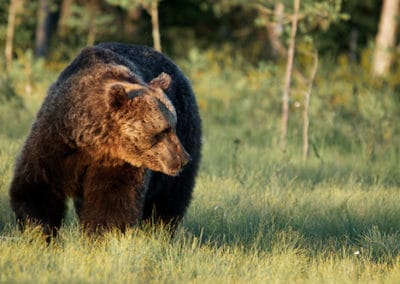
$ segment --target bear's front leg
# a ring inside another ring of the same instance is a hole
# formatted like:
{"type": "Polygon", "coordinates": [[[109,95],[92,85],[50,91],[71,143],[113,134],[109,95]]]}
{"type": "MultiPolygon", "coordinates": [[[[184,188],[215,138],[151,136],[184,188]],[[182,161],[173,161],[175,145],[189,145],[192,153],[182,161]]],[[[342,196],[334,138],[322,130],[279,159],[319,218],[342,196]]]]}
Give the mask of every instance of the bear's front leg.
{"type": "Polygon", "coordinates": [[[66,211],[65,196],[53,190],[49,183],[38,181],[33,182],[27,180],[23,177],[15,176],[12,182],[10,190],[10,196],[11,206],[16,216],[18,225],[23,230],[26,223],[30,223],[39,225],[43,227],[44,233],[47,237],[48,242],[51,236],[55,237],[58,229],[61,225],[62,220],[66,211]]]}
{"type": "Polygon", "coordinates": [[[124,164],[120,166],[111,167],[99,166],[90,166],[86,173],[83,184],[83,198],[79,217],[83,225],[90,233],[99,232],[115,228],[125,231],[127,227],[135,225],[140,221],[142,214],[143,201],[146,188],[147,170],[135,168],[128,164],[124,164]]]}

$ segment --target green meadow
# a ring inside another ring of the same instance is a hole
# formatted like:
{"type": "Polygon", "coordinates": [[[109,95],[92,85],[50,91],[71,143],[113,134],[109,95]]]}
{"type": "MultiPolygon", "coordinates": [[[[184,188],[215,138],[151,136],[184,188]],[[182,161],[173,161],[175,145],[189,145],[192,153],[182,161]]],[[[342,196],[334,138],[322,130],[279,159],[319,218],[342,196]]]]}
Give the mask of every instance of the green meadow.
{"type": "Polygon", "coordinates": [[[295,80],[292,94],[288,148],[283,152],[279,142],[281,89],[284,71],[284,66],[246,64],[238,57],[227,58],[223,51],[192,51],[179,64],[192,82],[201,111],[203,123],[203,158],[192,202],[182,225],[171,241],[162,228],[132,228],[125,233],[111,232],[99,238],[89,238],[82,231],[71,208],[56,240],[48,246],[36,227],[22,233],[18,231],[8,200],[8,188],[12,175],[14,162],[47,89],[62,67],[35,61],[13,66],[11,79],[18,97],[9,95],[8,81],[2,77],[0,113],[0,283],[400,283],[400,155],[399,96],[394,87],[370,80],[363,69],[348,64],[333,66],[328,62],[321,62],[311,95],[310,116],[310,147],[307,161],[302,160],[302,88],[295,80]],[[28,63],[33,70],[30,80],[25,77],[23,69],[28,63]]]}

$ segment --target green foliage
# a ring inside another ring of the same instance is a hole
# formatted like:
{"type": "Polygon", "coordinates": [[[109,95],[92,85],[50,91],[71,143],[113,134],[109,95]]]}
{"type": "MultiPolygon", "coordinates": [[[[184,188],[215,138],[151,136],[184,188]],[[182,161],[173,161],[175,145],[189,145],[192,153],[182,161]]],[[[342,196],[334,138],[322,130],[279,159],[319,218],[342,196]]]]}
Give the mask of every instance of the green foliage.
{"type": "Polygon", "coordinates": [[[0,5],[0,43],[4,44],[5,43],[6,33],[6,27],[8,15],[8,9],[9,3],[6,3],[9,1],[5,1],[1,4],[0,5]]]}
{"type": "Polygon", "coordinates": [[[54,66],[45,66],[45,60],[35,58],[31,49],[17,52],[17,58],[12,63],[8,71],[4,71],[10,77],[11,83],[17,94],[23,97],[27,97],[31,96],[42,97],[46,94],[49,83],[55,79],[57,75],[54,71],[59,71],[63,64],[60,65],[54,64],[54,66]]]}
{"type": "Polygon", "coordinates": [[[95,16],[94,24],[100,31],[104,31],[105,29],[109,29],[106,33],[112,33],[117,31],[116,27],[112,24],[115,19],[114,15],[110,14],[100,14],[92,15],[92,11],[90,11],[89,7],[75,4],[70,7],[71,9],[72,17],[68,18],[66,22],[66,26],[73,32],[80,34],[84,34],[88,33],[88,30],[92,20],[91,17],[95,16]]]}
{"type": "MultiPolygon", "coordinates": [[[[38,5],[38,1],[24,1],[23,8],[19,8],[16,19],[16,24],[14,36],[14,44],[17,50],[23,50],[32,47],[32,43],[34,38],[36,23],[36,10],[38,5]]],[[[8,17],[9,1],[2,1],[0,4],[0,46],[2,47],[5,45],[7,24],[8,17]]],[[[3,49],[0,50],[3,51],[3,49]]]]}
{"type": "MultiPolygon", "coordinates": [[[[324,153],[324,149],[330,151],[334,149],[343,153],[359,153],[359,158],[367,162],[377,159],[388,159],[395,160],[399,158],[399,147],[394,141],[400,138],[400,129],[396,122],[399,120],[399,111],[398,96],[394,89],[375,84],[368,73],[369,67],[364,69],[345,61],[336,67],[328,60],[320,62],[321,69],[317,75],[315,85],[311,96],[310,117],[311,123],[310,127],[311,143],[315,153],[324,153]]],[[[256,67],[245,63],[245,59],[229,47],[225,46],[221,51],[212,50],[202,53],[194,48],[189,54],[189,61],[181,63],[195,85],[201,107],[210,124],[220,128],[221,135],[229,136],[232,141],[237,138],[247,145],[270,147],[278,147],[279,127],[281,111],[281,88],[284,71],[283,66],[272,65],[265,62],[256,67]]],[[[292,92],[290,127],[289,135],[296,152],[301,150],[303,98],[305,89],[303,81],[295,75],[292,92]]],[[[296,63],[302,70],[312,65],[306,57],[301,57],[296,63]]]]}
{"type": "Polygon", "coordinates": [[[131,10],[135,9],[140,6],[148,8],[152,3],[156,2],[157,3],[161,2],[163,0],[106,0],[106,2],[112,5],[120,6],[121,7],[127,10],[131,10]]]}
{"type": "Polygon", "coordinates": [[[319,30],[325,32],[327,31],[332,23],[340,22],[340,21],[349,19],[349,15],[341,12],[342,0],[336,0],[334,1],[308,2],[306,1],[303,6],[302,10],[300,10],[300,16],[305,18],[305,20],[300,20],[300,24],[299,27],[301,32],[306,33],[313,31],[319,30]]]}
{"type": "MultiPolygon", "coordinates": [[[[194,47],[201,48],[218,47],[226,43],[231,44],[254,63],[271,57],[268,47],[268,36],[264,26],[257,25],[265,22],[257,11],[255,4],[259,4],[273,12],[275,1],[220,1],[194,0],[186,1],[173,0],[159,2],[159,15],[163,49],[173,56],[185,56],[187,51],[194,47]]],[[[88,43],[88,30],[95,25],[95,42],[106,41],[120,41],[134,43],[151,43],[150,22],[148,15],[143,13],[132,19],[130,13],[139,5],[143,7],[150,1],[126,0],[115,0],[97,1],[74,1],[72,7],[73,13],[68,17],[67,26],[63,26],[64,31],[60,33],[57,22],[53,23],[49,58],[59,60],[65,60],[71,57],[71,50],[78,50],[88,43]],[[94,23],[89,23],[91,15],[94,15],[94,23]]],[[[317,46],[320,54],[336,57],[342,52],[348,52],[350,36],[353,32],[357,35],[357,53],[373,39],[377,29],[380,7],[379,1],[366,1],[356,0],[352,1],[328,0],[320,1],[302,0],[301,12],[308,17],[302,18],[300,27],[307,39],[313,39],[313,43],[317,46]],[[350,20],[344,21],[344,15],[351,15],[350,20]]],[[[17,18],[14,45],[16,50],[25,50],[34,47],[38,1],[27,1],[19,11],[17,18]]],[[[0,46],[4,45],[6,32],[9,0],[0,3],[0,46]]],[[[285,5],[285,14],[290,15],[293,4],[291,0],[280,1],[285,5]]],[[[60,10],[62,5],[55,6],[60,10]]],[[[290,20],[286,16],[285,23],[290,20]]],[[[287,30],[283,37],[287,38],[287,30]]]]}
{"type": "Polygon", "coordinates": [[[6,72],[5,72],[0,75],[0,103],[4,103],[14,99],[18,99],[18,96],[13,86],[10,78],[6,72]]]}

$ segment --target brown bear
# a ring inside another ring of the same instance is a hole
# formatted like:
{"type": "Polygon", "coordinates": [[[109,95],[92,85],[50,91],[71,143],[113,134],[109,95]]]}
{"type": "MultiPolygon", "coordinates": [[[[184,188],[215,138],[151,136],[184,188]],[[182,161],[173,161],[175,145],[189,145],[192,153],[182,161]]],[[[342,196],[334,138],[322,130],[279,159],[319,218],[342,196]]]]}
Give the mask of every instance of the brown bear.
{"type": "Polygon", "coordinates": [[[66,209],[66,199],[73,198],[76,211],[84,227],[90,232],[114,228],[124,231],[127,227],[147,221],[168,224],[173,232],[186,211],[191,198],[200,159],[201,141],[201,123],[195,98],[189,82],[176,65],[167,57],[148,47],[115,43],[104,43],[99,45],[85,48],[77,57],[60,75],[58,79],[50,88],[17,161],[10,189],[11,206],[15,213],[18,223],[23,227],[26,222],[33,222],[41,225],[46,235],[55,235],[62,222],[66,209]]]}

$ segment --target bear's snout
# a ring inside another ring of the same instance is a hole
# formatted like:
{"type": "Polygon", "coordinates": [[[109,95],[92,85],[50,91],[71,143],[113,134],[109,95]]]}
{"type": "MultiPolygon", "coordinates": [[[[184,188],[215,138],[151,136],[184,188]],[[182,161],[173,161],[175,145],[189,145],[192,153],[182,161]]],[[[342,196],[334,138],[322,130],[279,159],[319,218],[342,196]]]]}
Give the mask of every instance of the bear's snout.
{"type": "Polygon", "coordinates": [[[164,165],[167,166],[163,169],[165,169],[164,173],[174,176],[178,175],[183,169],[185,165],[189,163],[191,161],[191,157],[180,142],[178,138],[176,136],[176,140],[175,149],[172,148],[171,154],[170,158],[166,160],[164,165]]]}
{"type": "Polygon", "coordinates": [[[165,159],[162,163],[163,164],[162,168],[163,168],[162,172],[168,175],[175,176],[176,176],[183,170],[184,166],[188,164],[191,160],[191,157],[180,143],[178,143],[175,150],[170,152],[170,157],[165,159]],[[175,152],[175,155],[172,153],[175,152]]]}
{"type": "Polygon", "coordinates": [[[177,174],[182,170],[184,166],[190,162],[192,158],[181,143],[179,139],[176,135],[172,135],[171,139],[175,145],[176,149],[175,150],[175,157],[170,157],[174,160],[171,164],[175,164],[176,175],[177,174]]]}
{"type": "Polygon", "coordinates": [[[180,163],[180,168],[182,168],[192,160],[192,158],[191,157],[183,147],[182,145],[179,145],[179,148],[177,152],[177,158],[179,159],[180,163]]]}
{"type": "Polygon", "coordinates": [[[161,172],[168,175],[173,176],[177,176],[182,170],[192,159],[190,155],[181,143],[178,137],[174,133],[170,133],[170,134],[148,151],[145,154],[143,158],[145,166],[151,170],[161,172]]]}

